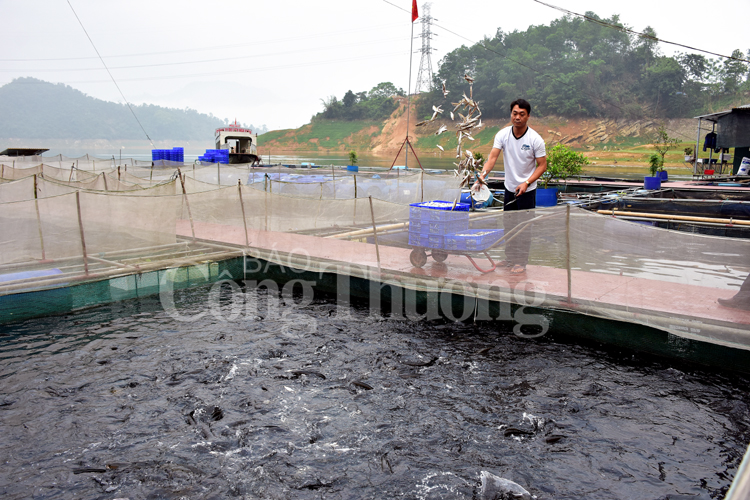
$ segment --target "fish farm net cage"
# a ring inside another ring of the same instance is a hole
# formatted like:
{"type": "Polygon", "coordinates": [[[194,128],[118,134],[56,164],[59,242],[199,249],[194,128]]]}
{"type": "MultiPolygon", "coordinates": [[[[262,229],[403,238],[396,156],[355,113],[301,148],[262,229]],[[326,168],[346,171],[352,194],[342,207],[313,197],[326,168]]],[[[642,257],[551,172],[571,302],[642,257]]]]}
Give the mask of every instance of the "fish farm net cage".
{"type": "Polygon", "coordinates": [[[338,169],[303,172],[298,169],[181,165],[179,170],[131,164],[94,170],[93,160],[84,168],[61,167],[45,158],[43,163],[0,160],[0,232],[0,318],[5,321],[58,311],[60,303],[69,308],[161,292],[168,272],[180,277],[173,286],[189,286],[217,279],[305,280],[340,296],[351,295],[384,302],[392,314],[419,317],[439,316],[459,320],[509,320],[520,334],[535,336],[550,329],[569,331],[636,347],[644,342],[630,327],[644,327],[664,334],[664,343],[672,350],[691,349],[685,341],[695,340],[746,352],[750,347],[750,255],[749,240],[691,234],[616,219],[568,205],[525,211],[470,211],[457,202],[460,197],[459,181],[454,175],[387,171],[354,173],[338,169]],[[734,297],[742,289],[749,289],[746,303],[734,297]],[[247,259],[264,264],[249,269],[247,259]],[[526,262],[526,269],[506,265],[526,262]]]}

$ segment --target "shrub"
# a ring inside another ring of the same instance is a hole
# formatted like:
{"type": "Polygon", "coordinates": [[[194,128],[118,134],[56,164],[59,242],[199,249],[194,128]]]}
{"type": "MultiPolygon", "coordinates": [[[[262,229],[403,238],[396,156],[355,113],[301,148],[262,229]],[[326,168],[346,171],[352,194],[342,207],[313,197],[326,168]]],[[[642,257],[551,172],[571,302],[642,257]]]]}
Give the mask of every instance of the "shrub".
{"type": "Polygon", "coordinates": [[[569,177],[581,174],[584,166],[589,164],[589,160],[581,153],[576,152],[567,146],[561,144],[557,144],[547,153],[547,169],[540,179],[545,189],[547,188],[549,181],[554,179],[565,180],[569,177]]]}
{"type": "Polygon", "coordinates": [[[649,158],[649,166],[650,172],[652,177],[655,177],[657,172],[661,170],[663,165],[663,160],[658,153],[652,153],[649,158]]]}

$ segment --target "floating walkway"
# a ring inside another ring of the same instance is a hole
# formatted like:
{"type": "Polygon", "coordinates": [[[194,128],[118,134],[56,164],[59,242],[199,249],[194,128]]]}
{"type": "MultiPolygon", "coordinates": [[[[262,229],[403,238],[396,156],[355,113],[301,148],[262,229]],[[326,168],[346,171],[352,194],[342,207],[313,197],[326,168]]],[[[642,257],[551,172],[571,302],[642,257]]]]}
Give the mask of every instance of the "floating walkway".
{"type": "MultiPolygon", "coordinates": [[[[545,332],[550,325],[556,331],[653,353],[748,371],[750,355],[750,312],[720,306],[716,299],[732,297],[735,291],[726,287],[708,286],[699,282],[678,284],[670,280],[539,265],[528,265],[525,274],[514,275],[504,265],[489,273],[480,273],[464,255],[449,255],[443,263],[431,260],[423,268],[415,268],[410,262],[410,247],[375,244],[375,234],[359,242],[299,234],[251,230],[219,224],[194,223],[191,230],[189,221],[178,221],[178,233],[188,239],[194,230],[196,239],[227,245],[245,246],[249,257],[263,261],[261,268],[278,280],[305,279],[338,295],[349,293],[371,300],[377,300],[386,287],[388,301],[409,308],[409,292],[418,292],[413,300],[422,301],[421,311],[427,308],[425,295],[433,294],[441,316],[463,320],[479,319],[509,321],[518,324],[521,335],[533,337],[545,332]],[[276,266],[277,272],[269,273],[267,263],[276,266]],[[342,277],[354,279],[358,285],[343,281],[342,277]],[[447,294],[450,300],[440,297],[447,294]]],[[[565,210],[558,209],[546,215],[565,220],[565,210]]],[[[413,313],[421,308],[413,306],[413,313]]]]}

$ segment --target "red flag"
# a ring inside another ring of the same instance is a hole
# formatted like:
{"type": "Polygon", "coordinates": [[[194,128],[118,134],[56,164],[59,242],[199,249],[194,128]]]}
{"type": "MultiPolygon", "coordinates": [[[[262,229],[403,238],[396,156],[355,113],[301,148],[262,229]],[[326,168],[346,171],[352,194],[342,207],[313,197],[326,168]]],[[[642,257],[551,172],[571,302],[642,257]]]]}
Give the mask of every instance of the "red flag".
{"type": "Polygon", "coordinates": [[[417,0],[413,0],[412,9],[412,22],[413,22],[419,17],[417,5],[417,0]]]}

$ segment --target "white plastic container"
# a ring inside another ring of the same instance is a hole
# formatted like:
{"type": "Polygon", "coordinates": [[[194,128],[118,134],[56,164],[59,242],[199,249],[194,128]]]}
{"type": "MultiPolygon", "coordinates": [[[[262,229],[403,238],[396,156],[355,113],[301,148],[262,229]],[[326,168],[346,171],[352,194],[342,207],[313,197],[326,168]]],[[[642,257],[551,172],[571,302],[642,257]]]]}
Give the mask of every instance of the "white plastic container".
{"type": "Polygon", "coordinates": [[[743,157],[740,167],[738,171],[737,175],[750,175],[750,158],[746,157],[743,157]]]}

